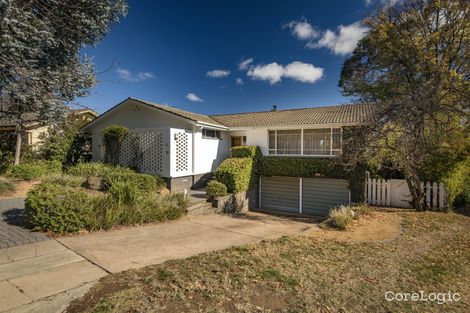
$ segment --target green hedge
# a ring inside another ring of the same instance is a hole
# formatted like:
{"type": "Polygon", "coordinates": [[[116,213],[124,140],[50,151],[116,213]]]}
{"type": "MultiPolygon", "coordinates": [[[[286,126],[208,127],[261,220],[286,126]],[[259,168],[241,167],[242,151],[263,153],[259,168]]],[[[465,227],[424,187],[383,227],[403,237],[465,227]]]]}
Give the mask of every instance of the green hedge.
{"type": "Polygon", "coordinates": [[[260,158],[258,171],[261,176],[278,176],[309,177],[322,176],[348,180],[351,193],[352,202],[362,202],[364,199],[364,186],[366,166],[359,164],[353,167],[349,167],[343,163],[338,159],[316,158],[296,157],[281,157],[268,156],[260,158]]]}
{"type": "Polygon", "coordinates": [[[262,156],[261,149],[257,146],[237,146],[231,148],[231,157],[234,158],[250,158],[254,159],[262,156]]]}
{"type": "Polygon", "coordinates": [[[227,187],[227,191],[233,193],[249,190],[252,185],[252,182],[254,178],[252,175],[253,165],[253,159],[249,158],[230,158],[223,161],[221,165],[216,169],[215,176],[216,180],[222,183],[227,187]]]}
{"type": "Polygon", "coordinates": [[[29,181],[35,179],[43,177],[47,175],[58,174],[62,172],[62,165],[60,161],[50,161],[41,160],[33,162],[24,163],[10,167],[6,174],[7,177],[29,181]]]}

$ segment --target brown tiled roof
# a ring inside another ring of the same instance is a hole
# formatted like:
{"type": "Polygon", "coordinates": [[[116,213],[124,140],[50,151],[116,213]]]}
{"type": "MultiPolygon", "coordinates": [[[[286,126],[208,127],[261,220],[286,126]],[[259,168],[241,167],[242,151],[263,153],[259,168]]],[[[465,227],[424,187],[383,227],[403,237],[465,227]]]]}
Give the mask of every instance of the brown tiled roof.
{"type": "Polygon", "coordinates": [[[158,104],[139,99],[130,97],[129,99],[145,104],[151,106],[155,107],[162,110],[188,119],[196,122],[200,122],[224,127],[225,125],[217,121],[206,115],[195,113],[190,112],[175,108],[170,106],[158,104]]]}
{"type": "Polygon", "coordinates": [[[349,104],[333,106],[283,110],[258,112],[217,115],[212,115],[209,117],[220,123],[229,127],[268,127],[286,125],[301,125],[324,124],[358,124],[364,121],[368,115],[372,112],[372,106],[365,104],[349,104]]]}

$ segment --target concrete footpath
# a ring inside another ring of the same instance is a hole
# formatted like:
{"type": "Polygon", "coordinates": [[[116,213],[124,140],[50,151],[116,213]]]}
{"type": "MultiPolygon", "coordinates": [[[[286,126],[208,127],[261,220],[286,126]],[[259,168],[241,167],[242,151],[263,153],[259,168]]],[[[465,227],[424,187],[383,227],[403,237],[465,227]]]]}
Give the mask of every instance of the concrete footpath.
{"type": "Polygon", "coordinates": [[[239,217],[216,214],[188,217],[172,222],[124,228],[120,229],[73,236],[66,236],[40,242],[2,249],[0,249],[0,312],[62,312],[72,300],[85,294],[98,279],[108,274],[159,263],[172,259],[184,258],[207,252],[281,236],[298,234],[317,229],[317,225],[314,221],[289,219],[254,213],[249,213],[239,217]]]}
{"type": "Polygon", "coordinates": [[[107,272],[54,240],[49,240],[40,242],[13,247],[0,250],[0,312],[62,312],[71,300],[86,293],[95,281],[101,277],[106,276],[107,272]]]}

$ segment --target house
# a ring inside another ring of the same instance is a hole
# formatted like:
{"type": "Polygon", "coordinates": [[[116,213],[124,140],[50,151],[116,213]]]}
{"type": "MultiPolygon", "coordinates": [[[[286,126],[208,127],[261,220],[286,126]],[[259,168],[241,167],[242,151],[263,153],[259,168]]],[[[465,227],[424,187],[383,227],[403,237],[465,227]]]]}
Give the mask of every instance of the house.
{"type": "MultiPolygon", "coordinates": [[[[30,146],[36,146],[47,133],[49,129],[50,125],[46,125],[42,124],[38,121],[35,113],[25,113],[23,117],[24,121],[25,129],[22,140],[23,144],[30,146]]],[[[75,110],[71,110],[69,113],[67,118],[74,121],[79,120],[83,122],[84,124],[90,122],[98,116],[98,113],[90,109],[79,109],[75,110]]],[[[15,123],[12,121],[0,116],[0,138],[5,138],[6,141],[10,136],[11,138],[14,136],[15,128],[15,123]]]]}
{"type": "MultiPolygon", "coordinates": [[[[244,145],[260,146],[264,156],[299,156],[315,158],[335,158],[342,154],[342,127],[359,125],[371,111],[371,106],[356,104],[299,109],[281,110],[274,108],[270,111],[219,115],[204,115],[181,110],[170,106],[157,104],[134,98],[128,98],[115,106],[83,128],[92,133],[93,161],[104,161],[105,149],[102,137],[103,130],[110,125],[116,124],[125,126],[133,136],[129,136],[123,141],[118,163],[138,168],[142,172],[159,175],[167,179],[170,189],[176,191],[204,186],[220,163],[230,155],[230,147],[244,145]]],[[[336,179],[302,179],[298,177],[262,177],[260,185],[260,195],[263,208],[284,211],[296,211],[301,207],[300,203],[311,198],[315,205],[305,205],[304,212],[310,207],[316,207],[332,203],[348,203],[350,199],[347,181],[336,179]],[[303,190],[305,194],[302,201],[298,199],[303,190]]]]}

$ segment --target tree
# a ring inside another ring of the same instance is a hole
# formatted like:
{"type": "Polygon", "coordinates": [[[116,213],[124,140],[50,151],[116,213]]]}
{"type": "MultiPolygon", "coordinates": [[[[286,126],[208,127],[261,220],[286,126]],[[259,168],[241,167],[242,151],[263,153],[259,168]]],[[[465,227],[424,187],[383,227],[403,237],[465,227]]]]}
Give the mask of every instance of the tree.
{"type": "Polygon", "coordinates": [[[80,49],[87,45],[95,45],[101,41],[114,23],[118,22],[120,17],[126,13],[127,8],[125,0],[0,0],[0,117],[14,122],[16,135],[15,164],[19,164],[21,148],[21,140],[27,116],[35,115],[35,119],[43,124],[52,121],[57,121],[64,118],[67,105],[77,97],[85,96],[96,81],[92,59],[80,56],[80,49]]]}
{"type": "Polygon", "coordinates": [[[373,114],[362,129],[361,136],[367,139],[358,140],[367,143],[358,155],[368,158],[388,159],[404,174],[412,196],[412,205],[418,210],[429,209],[424,200],[424,190],[420,183],[420,177],[439,179],[469,153],[470,65],[470,1],[434,0],[429,1],[421,0],[410,1],[405,0],[395,5],[379,8],[375,14],[365,21],[369,28],[369,33],[360,42],[350,58],[344,62],[339,83],[344,95],[355,97],[356,101],[373,105],[373,114]]]}

